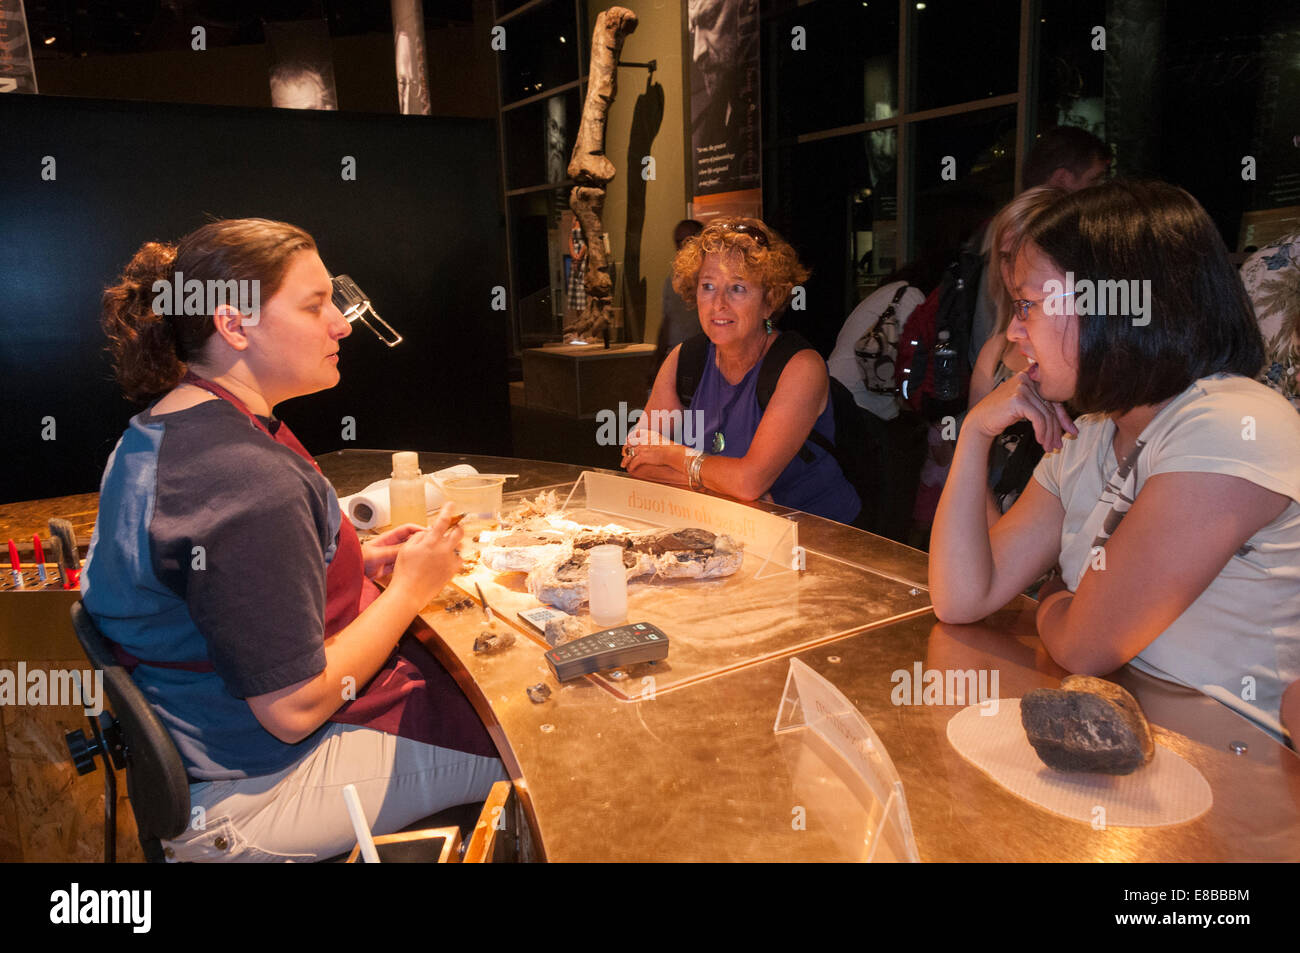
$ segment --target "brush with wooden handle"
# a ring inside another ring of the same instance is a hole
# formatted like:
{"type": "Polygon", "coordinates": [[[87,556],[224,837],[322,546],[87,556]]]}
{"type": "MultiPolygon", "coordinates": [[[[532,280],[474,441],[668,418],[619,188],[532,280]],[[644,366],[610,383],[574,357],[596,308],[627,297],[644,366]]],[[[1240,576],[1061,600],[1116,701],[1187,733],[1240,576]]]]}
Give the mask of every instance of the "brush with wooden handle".
{"type": "Polygon", "coordinates": [[[48,525],[50,536],[59,543],[58,552],[58,560],[64,589],[79,589],[80,556],[73,527],[69,521],[61,518],[49,518],[48,525]]]}

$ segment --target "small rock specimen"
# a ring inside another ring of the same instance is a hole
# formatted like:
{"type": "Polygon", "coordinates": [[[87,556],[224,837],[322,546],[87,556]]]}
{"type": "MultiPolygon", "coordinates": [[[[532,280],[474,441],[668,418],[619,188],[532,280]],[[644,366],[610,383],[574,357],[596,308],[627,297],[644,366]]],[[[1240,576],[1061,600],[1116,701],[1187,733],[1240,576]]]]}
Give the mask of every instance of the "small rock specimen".
{"type": "Polygon", "coordinates": [[[515,642],[515,634],[507,630],[497,631],[485,629],[477,636],[473,645],[473,652],[481,654],[489,654],[512,646],[515,642]]]}
{"type": "Polygon", "coordinates": [[[548,620],[545,626],[544,637],[547,643],[553,648],[583,637],[587,634],[585,625],[581,620],[572,616],[565,616],[548,620]]]}
{"type": "Polygon", "coordinates": [[[1041,760],[1049,767],[1059,771],[1128,774],[1150,761],[1154,755],[1154,741],[1142,710],[1133,696],[1120,686],[1102,679],[1085,676],[1070,676],[1062,681],[1060,689],[1034,689],[1021,699],[1021,720],[1029,740],[1041,760]]]}
{"type": "Polygon", "coordinates": [[[529,699],[536,704],[540,704],[546,701],[551,695],[551,689],[544,683],[538,683],[527,688],[526,693],[529,699]]]}

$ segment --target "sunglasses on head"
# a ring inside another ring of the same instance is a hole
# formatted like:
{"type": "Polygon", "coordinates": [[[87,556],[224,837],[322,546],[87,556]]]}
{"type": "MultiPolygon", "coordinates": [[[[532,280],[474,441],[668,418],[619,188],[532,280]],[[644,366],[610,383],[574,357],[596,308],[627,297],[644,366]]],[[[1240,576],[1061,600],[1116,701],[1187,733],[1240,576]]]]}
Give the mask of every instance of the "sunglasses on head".
{"type": "Polygon", "coordinates": [[[722,230],[739,233],[750,236],[760,247],[769,248],[769,242],[768,237],[762,229],[742,223],[740,224],[726,224],[721,226],[722,230]]]}

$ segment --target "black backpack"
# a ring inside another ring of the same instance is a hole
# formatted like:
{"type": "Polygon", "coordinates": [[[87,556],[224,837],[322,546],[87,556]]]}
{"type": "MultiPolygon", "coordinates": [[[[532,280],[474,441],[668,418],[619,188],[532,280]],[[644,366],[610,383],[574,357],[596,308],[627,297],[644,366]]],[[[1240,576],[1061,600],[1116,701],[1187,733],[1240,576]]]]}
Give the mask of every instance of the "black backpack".
{"type": "MultiPolygon", "coordinates": [[[[814,428],[797,454],[806,464],[812,461],[813,453],[808,444],[814,443],[831,454],[858,495],[862,508],[853,525],[870,530],[877,524],[879,515],[876,511],[881,501],[881,462],[884,458],[885,446],[877,418],[857,405],[850,391],[836,378],[828,374],[835,429],[833,441],[828,440],[814,428]]],[[[756,390],[760,411],[765,411],[787,362],[799,351],[815,348],[795,331],[784,331],[772,344],[761,365],[756,390]]],[[[676,390],[683,408],[688,408],[705,371],[709,341],[705,334],[701,333],[683,342],[678,356],[676,390]]]]}
{"type": "Polygon", "coordinates": [[[938,420],[947,414],[958,415],[966,408],[970,373],[968,354],[981,278],[986,262],[980,251],[983,235],[982,228],[964,244],[957,259],[947,267],[939,285],[912,314],[898,345],[898,392],[902,400],[930,420],[938,420]],[[947,331],[949,344],[957,351],[961,393],[956,401],[942,402],[934,397],[935,366],[932,357],[940,331],[947,331]]]}

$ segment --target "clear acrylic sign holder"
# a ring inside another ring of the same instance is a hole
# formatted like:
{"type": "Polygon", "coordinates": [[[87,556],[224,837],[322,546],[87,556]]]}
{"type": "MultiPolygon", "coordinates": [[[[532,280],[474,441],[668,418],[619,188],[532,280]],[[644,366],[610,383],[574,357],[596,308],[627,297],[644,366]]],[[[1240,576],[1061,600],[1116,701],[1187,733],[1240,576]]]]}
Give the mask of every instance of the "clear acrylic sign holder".
{"type": "Polygon", "coordinates": [[[866,862],[891,859],[909,862],[919,862],[902,783],[890,756],[871,726],[854,705],[831,683],[800,660],[792,658],[774,728],[776,734],[796,737],[810,733],[831,750],[856,783],[847,785],[858,799],[865,814],[863,836],[866,862]]]}

